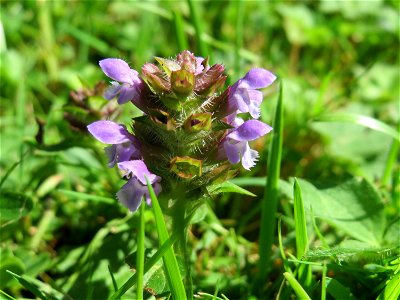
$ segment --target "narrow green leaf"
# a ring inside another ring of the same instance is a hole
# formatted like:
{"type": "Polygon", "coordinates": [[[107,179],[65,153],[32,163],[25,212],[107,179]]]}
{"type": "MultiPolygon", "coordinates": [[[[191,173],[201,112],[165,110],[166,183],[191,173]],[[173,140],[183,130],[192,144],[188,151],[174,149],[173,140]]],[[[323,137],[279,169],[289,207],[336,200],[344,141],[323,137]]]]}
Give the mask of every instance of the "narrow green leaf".
{"type": "Polygon", "coordinates": [[[206,57],[208,53],[207,52],[207,48],[205,43],[202,38],[203,29],[202,28],[202,20],[199,14],[200,10],[199,9],[199,3],[195,3],[195,1],[191,0],[187,0],[189,5],[192,22],[195,29],[195,34],[197,46],[199,52],[202,57],[206,57]]]}
{"type": "Polygon", "coordinates": [[[175,10],[173,14],[174,20],[175,30],[178,47],[180,51],[186,50],[189,49],[188,44],[188,42],[185,33],[184,22],[181,13],[179,9],[175,10]]]}
{"type": "Polygon", "coordinates": [[[297,258],[301,258],[308,249],[308,239],[306,222],[303,201],[300,186],[295,178],[293,187],[294,191],[294,208],[295,228],[296,240],[297,258]]]}
{"type": "Polygon", "coordinates": [[[283,274],[285,278],[289,283],[293,289],[299,299],[305,300],[306,299],[311,299],[310,297],[295,278],[293,275],[288,272],[286,272],[283,274]]]}
{"type": "Polygon", "coordinates": [[[400,136],[398,132],[394,129],[386,124],[378,120],[371,117],[366,116],[352,113],[335,113],[333,114],[328,114],[322,115],[314,119],[314,121],[319,122],[344,122],[351,123],[363,126],[385,134],[400,142],[400,136]]]}
{"type": "Polygon", "coordinates": [[[117,291],[118,290],[118,286],[113,273],[111,269],[110,265],[108,265],[108,269],[112,280],[114,291],[117,291]]]}
{"type": "Polygon", "coordinates": [[[332,278],[326,277],[326,289],[327,291],[334,299],[339,300],[345,299],[352,300],[356,300],[356,299],[352,294],[348,288],[344,286],[338,281],[332,278]]]}
{"type": "Polygon", "coordinates": [[[143,299],[143,283],[144,265],[144,261],[145,249],[144,245],[145,233],[145,222],[144,218],[145,208],[145,204],[143,200],[140,207],[139,215],[140,213],[139,220],[137,246],[137,251],[136,262],[138,278],[137,281],[137,299],[143,299]]]}
{"type": "Polygon", "coordinates": [[[208,192],[212,195],[222,193],[237,193],[255,197],[256,195],[237,185],[231,182],[227,181],[220,184],[214,185],[208,188],[208,192]]]}
{"type": "Polygon", "coordinates": [[[281,155],[282,151],[283,131],[284,122],[283,117],[283,92],[282,81],[280,84],[280,90],[273,125],[273,134],[271,146],[269,150],[268,163],[268,175],[267,182],[262,203],[261,226],[260,232],[259,253],[260,257],[259,264],[259,278],[262,283],[271,267],[270,257],[272,245],[275,235],[277,203],[278,201],[278,185],[280,174],[281,155]]]}
{"type": "MultiPolygon", "coordinates": [[[[176,257],[173,249],[171,246],[166,252],[163,257],[164,265],[165,266],[168,280],[171,290],[173,298],[176,299],[187,299],[186,295],[185,290],[176,257]]],[[[162,212],[158,200],[150,183],[147,181],[149,191],[156,223],[156,227],[159,238],[160,244],[160,248],[169,238],[169,236],[162,212]]]]}

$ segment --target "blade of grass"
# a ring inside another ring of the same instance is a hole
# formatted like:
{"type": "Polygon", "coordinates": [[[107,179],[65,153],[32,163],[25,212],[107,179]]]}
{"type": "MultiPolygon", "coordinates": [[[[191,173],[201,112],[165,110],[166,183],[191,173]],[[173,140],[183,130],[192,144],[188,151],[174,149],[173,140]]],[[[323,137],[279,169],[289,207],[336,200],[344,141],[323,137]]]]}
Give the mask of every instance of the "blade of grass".
{"type": "Polygon", "coordinates": [[[322,115],[314,119],[314,121],[319,122],[342,122],[351,123],[363,126],[385,134],[400,142],[400,136],[398,132],[394,129],[388,125],[374,118],[358,114],[350,113],[336,113],[332,114],[328,114],[322,115]]]}
{"type": "Polygon", "coordinates": [[[270,255],[271,257],[271,248],[274,240],[276,223],[276,216],[278,196],[278,185],[280,173],[280,168],[282,148],[283,130],[283,126],[284,122],[283,117],[283,94],[282,81],[280,84],[280,91],[273,124],[273,134],[271,146],[269,150],[268,163],[268,175],[267,182],[262,202],[261,225],[259,243],[259,253],[260,257],[259,266],[259,278],[261,282],[264,282],[268,272],[271,268],[270,255]]]}
{"type": "Polygon", "coordinates": [[[188,44],[187,39],[185,33],[184,24],[181,13],[178,9],[173,12],[174,21],[175,33],[177,41],[178,49],[181,51],[188,49],[188,44]]]}
{"type": "Polygon", "coordinates": [[[109,264],[108,267],[108,269],[112,280],[114,291],[117,291],[118,290],[118,286],[112,271],[111,272],[111,268],[109,264]]]}
{"type": "MultiPolygon", "coordinates": [[[[187,299],[186,295],[185,290],[176,257],[173,248],[171,247],[164,253],[163,260],[172,294],[174,299],[187,299]]],[[[169,239],[169,236],[164,219],[158,200],[150,183],[147,181],[150,196],[152,203],[155,219],[157,232],[159,237],[160,247],[169,239]]]]}
{"type": "MultiPolygon", "coordinates": [[[[177,240],[179,236],[178,234],[174,233],[158,250],[144,265],[144,273],[145,273],[153,267],[158,261],[160,259],[164,256],[167,251],[177,240]]],[[[112,300],[116,300],[126,293],[129,289],[137,283],[138,275],[139,274],[135,273],[123,284],[121,288],[112,295],[109,299],[112,300]]]]}
{"type": "Polygon", "coordinates": [[[237,0],[236,3],[236,26],[235,38],[236,36],[235,43],[235,77],[239,77],[239,74],[241,70],[241,63],[240,50],[242,46],[243,40],[243,29],[244,11],[243,0],[237,0]]]}
{"type": "Polygon", "coordinates": [[[139,219],[137,247],[137,251],[136,262],[138,278],[137,281],[137,299],[142,300],[140,299],[144,299],[143,296],[143,285],[144,265],[144,261],[145,249],[144,245],[145,233],[145,221],[144,217],[145,211],[145,204],[143,200],[140,207],[139,215],[140,213],[139,219]]]}
{"type": "Polygon", "coordinates": [[[394,139],[392,142],[388,155],[385,166],[384,172],[382,178],[382,184],[387,185],[391,176],[393,171],[396,164],[399,151],[399,147],[400,145],[399,141],[394,139]]]}
{"type": "Polygon", "coordinates": [[[296,177],[294,180],[294,184],[293,188],[294,192],[294,208],[295,230],[296,242],[297,258],[300,259],[308,249],[308,240],[306,223],[305,214],[302,196],[301,189],[298,183],[296,177]]]}
{"type": "Polygon", "coordinates": [[[311,299],[310,297],[302,287],[298,281],[297,281],[293,275],[288,272],[286,272],[283,274],[285,278],[289,283],[293,289],[299,299],[305,300],[306,299],[311,299]]]}
{"type": "Polygon", "coordinates": [[[326,262],[324,262],[322,270],[322,274],[321,291],[321,300],[326,300],[326,279],[327,269],[326,262]]]}
{"type": "Polygon", "coordinates": [[[343,286],[340,282],[332,278],[328,277],[326,277],[326,289],[329,294],[335,298],[333,299],[343,299],[354,300],[356,299],[352,294],[347,287],[343,286]]]}
{"type": "Polygon", "coordinates": [[[197,46],[199,52],[202,57],[206,57],[208,53],[206,45],[202,38],[203,29],[202,27],[202,23],[199,14],[199,10],[198,3],[194,3],[194,1],[192,0],[188,0],[189,7],[190,9],[190,13],[193,25],[195,29],[195,34],[197,46]]]}

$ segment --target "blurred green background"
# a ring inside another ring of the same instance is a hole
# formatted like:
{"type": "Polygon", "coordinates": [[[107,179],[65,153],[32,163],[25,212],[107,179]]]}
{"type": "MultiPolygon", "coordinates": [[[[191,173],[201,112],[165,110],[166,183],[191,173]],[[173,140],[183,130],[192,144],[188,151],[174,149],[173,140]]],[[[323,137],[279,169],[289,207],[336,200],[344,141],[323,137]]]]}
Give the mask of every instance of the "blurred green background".
{"type": "MultiPolygon", "coordinates": [[[[132,272],[123,259],[135,250],[135,216],[129,215],[113,198],[121,184],[117,170],[107,168],[101,145],[85,134],[84,125],[100,118],[117,118],[126,125],[138,111],[126,104],[121,111],[117,104],[101,99],[102,80],[107,80],[97,64],[100,59],[111,57],[123,58],[136,70],[155,56],[172,57],[186,48],[200,56],[208,56],[211,63],[224,63],[231,84],[241,77],[252,67],[266,68],[277,74],[284,84],[285,125],[281,177],[287,179],[294,176],[312,180],[339,181],[348,177],[361,176],[376,183],[378,187],[396,183],[396,178],[387,173],[387,159],[392,143],[391,136],[348,122],[318,122],[321,116],[334,113],[355,113],[375,118],[394,128],[399,128],[399,1],[78,1],[1,1],[0,46],[1,186],[4,211],[2,215],[0,288],[17,297],[34,297],[7,273],[6,269],[44,282],[75,299],[106,299],[113,289],[108,265],[119,283],[124,282],[132,272]],[[12,202],[15,207],[5,207],[12,202]]],[[[213,293],[216,282],[231,299],[246,298],[251,288],[249,283],[256,258],[259,227],[259,197],[246,199],[240,196],[225,195],[213,205],[216,219],[207,215],[206,221],[192,230],[195,289],[213,293]],[[224,247],[217,247],[221,235],[224,247]],[[214,221],[218,229],[209,230],[214,221]]],[[[241,176],[265,177],[269,136],[253,143],[261,155],[260,162],[250,173],[242,171],[241,176]]],[[[277,96],[278,83],[264,91],[265,97],[262,108],[262,119],[270,124],[277,96]]],[[[149,214],[145,244],[151,253],[157,243],[153,222],[149,214]]],[[[157,292],[163,291],[165,280],[156,280],[150,287],[157,292]]],[[[264,189],[250,186],[251,191],[260,196],[264,189]]],[[[281,204],[280,210],[285,213],[285,204],[281,204]]],[[[55,299],[62,296],[53,291],[55,299]]],[[[271,294],[280,287],[273,286],[271,294]]]]}

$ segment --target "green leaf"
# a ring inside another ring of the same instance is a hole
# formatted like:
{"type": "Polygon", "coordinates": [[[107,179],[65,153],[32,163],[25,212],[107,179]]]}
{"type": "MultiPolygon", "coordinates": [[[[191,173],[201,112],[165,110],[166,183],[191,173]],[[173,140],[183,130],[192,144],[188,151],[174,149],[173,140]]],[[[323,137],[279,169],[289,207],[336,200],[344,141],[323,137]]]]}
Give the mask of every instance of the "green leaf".
{"type": "Polygon", "coordinates": [[[231,182],[227,181],[220,184],[217,184],[210,187],[208,187],[208,191],[211,195],[215,195],[221,193],[237,193],[255,197],[256,195],[237,185],[231,182]]]}
{"type": "Polygon", "coordinates": [[[342,230],[350,236],[358,240],[369,244],[375,247],[381,247],[383,242],[383,236],[385,223],[384,216],[383,203],[378,193],[372,185],[366,180],[351,179],[341,184],[334,186],[318,188],[305,180],[299,180],[303,195],[305,209],[308,211],[312,208],[312,212],[316,218],[320,218],[342,230]]]}
{"type": "Polygon", "coordinates": [[[326,289],[327,291],[334,299],[339,300],[345,299],[350,300],[356,300],[356,299],[352,294],[348,288],[344,286],[338,281],[332,278],[327,277],[326,280],[326,289]]]}
{"type": "Polygon", "coordinates": [[[376,119],[367,116],[351,113],[346,113],[342,113],[326,114],[318,117],[313,121],[322,122],[342,122],[351,123],[363,126],[385,134],[389,136],[398,141],[400,141],[400,136],[398,132],[393,128],[382,122],[376,119]]]}
{"type": "Polygon", "coordinates": [[[32,199],[28,196],[24,194],[10,191],[6,190],[0,190],[1,197],[0,206],[0,221],[2,222],[7,221],[16,220],[26,215],[31,211],[33,207],[33,203],[32,199]]]}

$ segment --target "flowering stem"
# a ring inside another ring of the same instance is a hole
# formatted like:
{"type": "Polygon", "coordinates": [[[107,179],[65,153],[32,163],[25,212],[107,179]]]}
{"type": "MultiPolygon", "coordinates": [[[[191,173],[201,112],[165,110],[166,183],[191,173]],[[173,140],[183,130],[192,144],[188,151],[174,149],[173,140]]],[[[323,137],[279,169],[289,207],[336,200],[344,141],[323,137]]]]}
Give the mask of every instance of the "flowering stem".
{"type": "Polygon", "coordinates": [[[145,250],[144,246],[145,230],[145,220],[144,222],[145,205],[143,201],[140,207],[139,219],[137,249],[137,255],[136,262],[138,278],[137,281],[137,299],[139,300],[143,299],[143,284],[144,262],[144,254],[145,250]]]}

